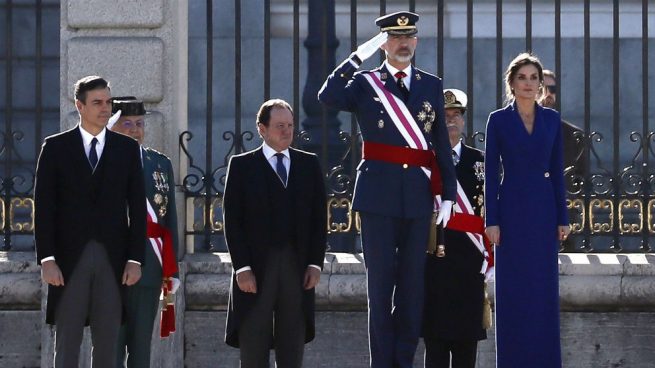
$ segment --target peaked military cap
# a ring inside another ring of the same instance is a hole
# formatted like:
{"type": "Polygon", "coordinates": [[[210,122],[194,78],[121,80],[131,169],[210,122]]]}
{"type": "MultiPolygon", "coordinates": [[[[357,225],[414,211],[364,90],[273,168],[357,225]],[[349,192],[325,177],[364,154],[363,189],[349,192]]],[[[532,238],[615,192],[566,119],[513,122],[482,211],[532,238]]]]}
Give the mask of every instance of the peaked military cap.
{"type": "Polygon", "coordinates": [[[121,116],[139,116],[144,115],[147,113],[145,109],[143,101],[139,100],[132,96],[128,96],[122,97],[113,98],[112,105],[112,114],[114,114],[120,110],[121,110],[121,116]]]}
{"type": "Polygon", "coordinates": [[[458,89],[451,88],[444,90],[444,109],[453,108],[458,108],[462,110],[462,112],[466,111],[467,103],[467,95],[462,91],[458,89]]]}
{"type": "Polygon", "coordinates": [[[380,27],[380,32],[386,32],[391,35],[413,35],[417,33],[416,21],[417,22],[419,18],[418,14],[406,11],[401,11],[382,16],[376,19],[376,25],[380,27]]]}

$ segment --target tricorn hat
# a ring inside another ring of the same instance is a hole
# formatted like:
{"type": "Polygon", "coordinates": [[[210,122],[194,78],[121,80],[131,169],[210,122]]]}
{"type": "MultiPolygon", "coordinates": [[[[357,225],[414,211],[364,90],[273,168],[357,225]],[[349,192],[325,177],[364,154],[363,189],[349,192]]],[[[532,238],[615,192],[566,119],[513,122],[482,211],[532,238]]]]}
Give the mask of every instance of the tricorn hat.
{"type": "Polygon", "coordinates": [[[120,110],[121,112],[121,116],[139,116],[147,114],[147,112],[145,109],[143,101],[139,100],[132,96],[127,96],[125,97],[117,97],[112,99],[112,114],[114,114],[120,110]]]}
{"type": "Polygon", "coordinates": [[[377,18],[375,22],[377,26],[379,26],[381,32],[386,32],[391,35],[413,35],[417,33],[416,23],[419,19],[419,15],[408,11],[402,11],[385,15],[377,18]]]}

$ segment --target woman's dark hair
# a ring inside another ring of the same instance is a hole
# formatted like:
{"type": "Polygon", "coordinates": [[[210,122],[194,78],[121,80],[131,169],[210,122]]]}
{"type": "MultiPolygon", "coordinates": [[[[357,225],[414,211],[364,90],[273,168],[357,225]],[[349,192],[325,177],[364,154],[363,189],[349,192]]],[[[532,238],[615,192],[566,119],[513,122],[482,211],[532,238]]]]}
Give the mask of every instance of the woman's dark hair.
{"type": "Polygon", "coordinates": [[[540,82],[543,83],[544,76],[543,75],[543,67],[541,62],[536,56],[526,52],[524,52],[516,56],[510,63],[505,73],[505,104],[510,103],[514,98],[514,92],[511,86],[511,83],[514,79],[519,69],[527,65],[533,65],[537,68],[540,82]]]}

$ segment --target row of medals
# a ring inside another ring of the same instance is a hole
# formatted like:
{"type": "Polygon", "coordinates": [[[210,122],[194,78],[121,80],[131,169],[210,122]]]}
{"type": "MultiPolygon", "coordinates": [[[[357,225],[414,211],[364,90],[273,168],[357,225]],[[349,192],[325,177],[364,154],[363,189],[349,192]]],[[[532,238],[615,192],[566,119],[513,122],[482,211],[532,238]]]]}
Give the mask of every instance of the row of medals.
{"type": "Polygon", "coordinates": [[[167,194],[169,190],[169,185],[166,174],[158,171],[154,171],[152,175],[155,183],[155,188],[158,192],[154,196],[153,201],[157,207],[158,213],[160,217],[164,217],[166,215],[168,202],[168,198],[167,194]]]}

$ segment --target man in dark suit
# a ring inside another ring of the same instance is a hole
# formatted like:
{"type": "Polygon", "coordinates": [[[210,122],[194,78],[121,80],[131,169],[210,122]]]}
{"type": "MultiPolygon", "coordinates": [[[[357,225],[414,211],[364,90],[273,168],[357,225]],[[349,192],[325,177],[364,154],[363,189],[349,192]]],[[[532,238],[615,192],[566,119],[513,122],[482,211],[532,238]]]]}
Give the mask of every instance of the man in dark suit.
{"type": "Polygon", "coordinates": [[[75,104],[80,116],[80,123],[73,129],[45,138],[37,165],[35,189],[35,238],[38,262],[42,267],[42,279],[49,284],[46,323],[56,324],[55,367],[77,367],[84,326],[90,324],[93,346],[93,367],[115,367],[116,344],[123,311],[122,300],[125,285],[134,285],[141,276],[140,265],[144,258],[145,218],[144,188],[138,143],[129,137],[109,131],[105,127],[112,111],[109,83],[97,75],[80,79],[75,85],[75,104]]]}
{"type": "MultiPolygon", "coordinates": [[[[585,135],[583,130],[567,121],[562,120],[563,155],[564,163],[564,171],[566,176],[573,174],[583,178],[587,169],[586,160],[584,156],[584,139],[585,135]]],[[[557,83],[555,73],[550,70],[543,69],[544,81],[543,91],[540,97],[539,102],[542,106],[557,109],[557,83]]]]}
{"type": "Polygon", "coordinates": [[[408,12],[398,12],[378,18],[376,22],[382,32],[369,40],[333,71],[319,92],[319,100],[332,108],[352,112],[356,115],[363,139],[363,159],[359,166],[354,191],[353,208],[360,213],[362,245],[366,264],[369,311],[369,344],[372,367],[411,367],[420,335],[423,306],[423,292],[425,255],[436,195],[441,194],[442,204],[436,221],[445,225],[448,221],[456,191],[456,182],[444,119],[442,85],[440,78],[414,67],[411,62],[417,44],[416,25],[419,15],[408,12]],[[386,54],[386,61],[378,68],[353,74],[363,61],[381,48],[386,54]]]}
{"type": "MultiPolygon", "coordinates": [[[[452,368],[474,368],[476,360],[477,342],[486,338],[486,332],[483,326],[483,302],[485,298],[484,284],[485,280],[483,246],[480,237],[476,234],[444,229],[444,250],[427,255],[425,274],[425,305],[423,325],[423,335],[426,348],[425,355],[425,368],[450,368],[452,359],[452,368]]],[[[458,203],[453,221],[459,217],[457,212],[463,212],[478,216],[482,215],[483,202],[484,158],[482,151],[464,144],[461,139],[465,124],[463,116],[467,103],[466,93],[456,89],[445,89],[444,94],[446,120],[458,182],[461,188],[458,192],[458,203]]]]}
{"type": "MultiPolygon", "coordinates": [[[[588,162],[584,154],[584,151],[586,142],[584,130],[563,119],[561,121],[562,132],[564,173],[567,185],[567,191],[575,193],[582,190],[580,183],[586,179],[589,171],[588,162]]],[[[557,108],[557,80],[556,75],[552,70],[543,69],[544,80],[543,90],[538,102],[543,106],[555,109],[557,108]]],[[[567,251],[575,249],[574,241],[572,237],[567,237],[561,244],[561,249],[567,251]]],[[[569,214],[570,218],[576,218],[578,214],[573,209],[569,209],[569,214]]]]}
{"type": "Polygon", "coordinates": [[[165,292],[175,293],[180,283],[176,270],[178,242],[177,231],[177,217],[175,201],[175,188],[173,168],[170,159],[164,154],[143,145],[145,133],[145,118],[146,112],[143,101],[132,98],[113,98],[112,113],[122,113],[115,125],[107,128],[113,131],[124,134],[136,140],[141,146],[141,155],[145,186],[148,229],[164,228],[171,236],[149,236],[145,245],[145,263],[142,269],[142,276],[138,283],[128,288],[126,302],[127,311],[124,325],[121,329],[118,347],[117,367],[140,368],[150,367],[151,343],[154,323],[159,311],[160,294],[167,285],[169,279],[174,288],[165,292]]]}
{"type": "Polygon", "coordinates": [[[326,248],[326,197],[322,172],[316,155],[290,148],[294,132],[293,111],[286,101],[276,99],[267,101],[261,106],[257,115],[257,129],[264,142],[260,148],[231,157],[228,169],[224,197],[224,231],[234,270],[231,287],[225,339],[227,344],[240,348],[241,367],[269,367],[269,349],[275,348],[275,359],[278,367],[293,368],[302,366],[304,344],[314,339],[314,288],[319,281],[326,248]]]}

